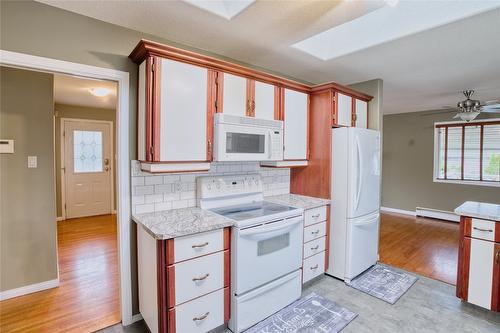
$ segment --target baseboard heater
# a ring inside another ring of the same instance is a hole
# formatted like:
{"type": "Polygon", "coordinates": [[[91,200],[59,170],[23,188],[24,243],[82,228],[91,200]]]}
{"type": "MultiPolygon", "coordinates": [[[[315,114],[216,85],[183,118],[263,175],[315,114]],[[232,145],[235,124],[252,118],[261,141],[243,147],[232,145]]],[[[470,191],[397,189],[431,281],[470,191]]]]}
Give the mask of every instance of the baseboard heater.
{"type": "Polygon", "coordinates": [[[452,212],[439,210],[435,209],[419,207],[417,207],[415,213],[416,211],[416,216],[426,217],[433,218],[450,221],[456,222],[460,222],[460,217],[452,212]]]}

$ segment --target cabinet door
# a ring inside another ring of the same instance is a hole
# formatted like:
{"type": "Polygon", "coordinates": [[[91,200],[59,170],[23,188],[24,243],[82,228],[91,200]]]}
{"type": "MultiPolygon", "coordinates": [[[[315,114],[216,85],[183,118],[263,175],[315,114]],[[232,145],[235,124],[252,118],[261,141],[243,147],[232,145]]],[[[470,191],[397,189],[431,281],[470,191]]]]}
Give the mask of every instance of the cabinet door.
{"type": "Polygon", "coordinates": [[[480,306],[487,309],[491,309],[492,299],[494,258],[495,243],[487,241],[470,238],[470,259],[469,266],[468,289],[467,302],[480,306]]]}
{"type": "Polygon", "coordinates": [[[303,160],[307,159],[308,131],[308,94],[284,88],[283,110],[284,130],[284,160],[303,160]]]}
{"type": "Polygon", "coordinates": [[[159,110],[160,161],[207,161],[207,153],[208,93],[208,69],[167,59],[162,59],[156,71],[160,75],[157,89],[159,93],[159,106],[156,106],[159,110]]]}
{"type": "Polygon", "coordinates": [[[364,101],[357,99],[355,99],[355,116],[356,114],[355,121],[355,127],[366,128],[368,127],[367,121],[368,119],[368,103],[364,101]]]}
{"type": "Polygon", "coordinates": [[[341,126],[351,126],[352,114],[352,97],[345,95],[341,93],[337,93],[337,99],[336,97],[337,105],[337,110],[336,125],[341,126]]]}
{"type": "Polygon", "coordinates": [[[277,106],[275,101],[276,93],[276,87],[270,84],[254,81],[254,104],[253,116],[257,118],[268,119],[275,120],[275,114],[277,106]]]}
{"type": "Polygon", "coordinates": [[[231,74],[223,73],[222,76],[222,111],[224,114],[228,114],[240,116],[247,116],[247,109],[249,101],[247,91],[247,79],[243,77],[236,76],[231,74]]]}

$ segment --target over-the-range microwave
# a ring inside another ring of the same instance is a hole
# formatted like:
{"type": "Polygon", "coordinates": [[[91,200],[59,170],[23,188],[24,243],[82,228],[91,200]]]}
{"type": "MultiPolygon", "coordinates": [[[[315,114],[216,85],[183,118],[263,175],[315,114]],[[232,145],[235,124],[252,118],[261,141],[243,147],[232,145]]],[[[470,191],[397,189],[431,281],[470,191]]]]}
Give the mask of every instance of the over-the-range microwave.
{"type": "Polygon", "coordinates": [[[283,160],[283,121],[271,120],[237,116],[228,114],[216,113],[214,123],[214,161],[278,161],[283,160]]]}

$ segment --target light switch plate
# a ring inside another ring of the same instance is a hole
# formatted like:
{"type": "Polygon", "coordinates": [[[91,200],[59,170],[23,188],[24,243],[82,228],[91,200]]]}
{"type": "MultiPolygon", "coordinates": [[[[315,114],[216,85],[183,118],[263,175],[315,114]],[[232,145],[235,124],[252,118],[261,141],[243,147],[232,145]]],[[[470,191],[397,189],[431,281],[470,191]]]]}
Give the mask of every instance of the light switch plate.
{"type": "Polygon", "coordinates": [[[37,156],[28,156],[28,168],[37,168],[37,156]]]}

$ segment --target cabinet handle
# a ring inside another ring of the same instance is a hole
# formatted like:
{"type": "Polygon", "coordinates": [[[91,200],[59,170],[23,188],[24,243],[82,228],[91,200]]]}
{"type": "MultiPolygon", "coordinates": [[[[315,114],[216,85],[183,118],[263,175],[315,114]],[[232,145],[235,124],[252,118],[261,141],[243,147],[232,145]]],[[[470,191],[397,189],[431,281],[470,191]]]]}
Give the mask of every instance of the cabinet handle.
{"type": "Polygon", "coordinates": [[[193,249],[197,248],[201,248],[206,246],[210,243],[208,242],[204,242],[206,243],[192,245],[192,246],[193,249]]]}
{"type": "Polygon", "coordinates": [[[192,280],[193,282],[200,281],[204,280],[209,277],[209,273],[206,273],[206,274],[200,277],[193,277],[192,280]]]}
{"type": "Polygon", "coordinates": [[[476,227],[473,227],[473,229],[484,232],[493,232],[493,230],[491,229],[484,229],[476,227]]]}
{"type": "Polygon", "coordinates": [[[211,140],[208,140],[207,144],[207,148],[209,153],[212,153],[212,144],[211,140]]]}
{"type": "Polygon", "coordinates": [[[320,214],[316,214],[311,216],[313,217],[312,218],[316,219],[320,217],[320,214]]]}
{"type": "Polygon", "coordinates": [[[203,315],[198,317],[194,317],[193,320],[194,321],[201,321],[207,318],[210,313],[208,312],[207,312],[203,315]]]}
{"type": "Polygon", "coordinates": [[[311,250],[317,250],[319,247],[319,245],[314,246],[316,247],[311,247],[311,250]]]}
{"type": "Polygon", "coordinates": [[[317,263],[315,266],[309,268],[312,270],[314,270],[317,269],[319,267],[317,263]]]}
{"type": "Polygon", "coordinates": [[[498,265],[500,261],[500,249],[499,250],[498,249],[496,253],[495,260],[496,264],[498,265]]]}
{"type": "Polygon", "coordinates": [[[315,230],[317,231],[312,231],[311,234],[315,235],[319,233],[321,231],[319,230],[315,230]]]}

